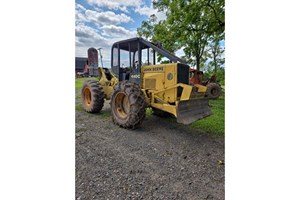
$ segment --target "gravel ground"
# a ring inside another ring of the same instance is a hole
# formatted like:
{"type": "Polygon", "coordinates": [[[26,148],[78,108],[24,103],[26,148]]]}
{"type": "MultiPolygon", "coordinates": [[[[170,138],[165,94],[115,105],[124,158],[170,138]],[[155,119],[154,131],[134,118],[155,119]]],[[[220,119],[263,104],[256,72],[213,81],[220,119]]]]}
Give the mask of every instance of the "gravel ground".
{"type": "MultiPolygon", "coordinates": [[[[166,119],[151,115],[147,115],[143,123],[141,128],[132,131],[118,127],[112,123],[109,104],[106,101],[103,110],[98,114],[91,114],[76,109],[76,199],[80,200],[101,199],[195,199],[205,200],[210,199],[220,200],[225,199],[224,194],[224,163],[220,163],[224,160],[224,138],[210,136],[180,124],[176,123],[175,119],[166,119]]],[[[76,99],[77,109],[79,106],[79,98],[76,99]]]]}

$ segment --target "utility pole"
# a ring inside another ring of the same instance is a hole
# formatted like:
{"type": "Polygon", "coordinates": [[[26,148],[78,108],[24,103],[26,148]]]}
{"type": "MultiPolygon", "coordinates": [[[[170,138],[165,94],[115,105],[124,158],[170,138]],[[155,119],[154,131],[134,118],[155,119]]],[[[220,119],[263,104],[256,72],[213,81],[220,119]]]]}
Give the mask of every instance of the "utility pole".
{"type": "Polygon", "coordinates": [[[100,59],[102,67],[103,69],[103,64],[101,50],[103,48],[98,48],[99,52],[100,59]]]}

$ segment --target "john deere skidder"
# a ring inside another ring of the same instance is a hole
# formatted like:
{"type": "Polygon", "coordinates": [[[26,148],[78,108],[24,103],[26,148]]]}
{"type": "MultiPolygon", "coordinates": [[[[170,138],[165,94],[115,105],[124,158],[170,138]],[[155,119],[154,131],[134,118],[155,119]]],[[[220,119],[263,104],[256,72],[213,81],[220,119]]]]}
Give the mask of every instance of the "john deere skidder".
{"type": "Polygon", "coordinates": [[[125,128],[134,129],[141,125],[145,117],[145,112],[147,107],[151,107],[154,112],[159,115],[168,114],[174,115],[179,123],[188,124],[212,114],[208,104],[209,98],[205,98],[206,87],[198,84],[194,85],[189,85],[189,66],[182,60],[158,45],[147,41],[141,38],[134,38],[114,43],[111,50],[111,72],[106,68],[99,68],[100,76],[99,81],[89,80],[83,84],[82,93],[82,100],[84,109],[88,112],[93,113],[99,112],[103,108],[104,99],[110,100],[113,123],[125,128]],[[169,59],[171,63],[165,64],[156,64],[156,55],[157,53],[169,59]]]}

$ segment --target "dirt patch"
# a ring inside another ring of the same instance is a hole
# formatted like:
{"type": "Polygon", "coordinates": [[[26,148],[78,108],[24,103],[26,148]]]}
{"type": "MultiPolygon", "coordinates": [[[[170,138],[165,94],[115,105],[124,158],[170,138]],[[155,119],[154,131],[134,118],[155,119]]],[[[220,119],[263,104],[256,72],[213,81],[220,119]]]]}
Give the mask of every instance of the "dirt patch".
{"type": "Polygon", "coordinates": [[[202,132],[177,123],[172,119],[166,119],[151,115],[147,115],[142,127],[136,130],[129,130],[118,127],[112,123],[109,103],[105,102],[103,110],[98,114],[90,114],[78,109],[80,102],[76,98],[76,199],[180,199],[216,199],[220,200],[225,199],[224,194],[224,165],[219,161],[224,161],[224,138],[209,136],[202,132]]]}

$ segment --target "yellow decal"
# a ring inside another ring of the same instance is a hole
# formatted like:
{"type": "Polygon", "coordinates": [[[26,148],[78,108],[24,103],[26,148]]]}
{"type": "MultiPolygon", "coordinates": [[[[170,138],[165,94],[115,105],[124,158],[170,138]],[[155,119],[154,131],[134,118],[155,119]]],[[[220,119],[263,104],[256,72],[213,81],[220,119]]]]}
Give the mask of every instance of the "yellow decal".
{"type": "Polygon", "coordinates": [[[148,67],[150,68],[144,68],[144,72],[149,71],[162,71],[165,69],[162,67],[150,67],[152,68],[148,67]]]}
{"type": "Polygon", "coordinates": [[[172,73],[168,73],[167,78],[168,80],[172,80],[173,78],[173,74],[172,73]]]}

